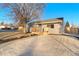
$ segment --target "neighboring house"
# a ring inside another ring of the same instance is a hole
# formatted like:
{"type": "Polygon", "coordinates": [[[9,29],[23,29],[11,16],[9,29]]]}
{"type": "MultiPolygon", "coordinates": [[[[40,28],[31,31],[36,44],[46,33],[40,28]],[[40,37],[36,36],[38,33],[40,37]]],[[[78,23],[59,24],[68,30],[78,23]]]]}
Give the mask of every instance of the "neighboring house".
{"type": "Polygon", "coordinates": [[[34,22],[31,32],[47,32],[49,34],[62,34],[63,32],[63,27],[64,29],[63,24],[63,18],[57,18],[53,19],[45,20],[34,22]]]}
{"type": "Polygon", "coordinates": [[[79,34],[79,30],[77,26],[71,26],[70,30],[71,34],[79,34]]]}
{"type": "Polygon", "coordinates": [[[4,24],[6,25],[0,25],[0,29],[15,29],[17,27],[8,25],[4,24]]]}
{"type": "Polygon", "coordinates": [[[0,25],[0,29],[2,29],[6,27],[4,25],[0,25]]]}

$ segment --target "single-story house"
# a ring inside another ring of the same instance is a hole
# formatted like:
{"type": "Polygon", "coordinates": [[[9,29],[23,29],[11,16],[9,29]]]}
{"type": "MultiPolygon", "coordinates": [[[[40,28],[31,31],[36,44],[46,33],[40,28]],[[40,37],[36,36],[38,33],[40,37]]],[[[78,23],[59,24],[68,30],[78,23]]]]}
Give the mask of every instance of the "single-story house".
{"type": "Polygon", "coordinates": [[[4,24],[6,25],[0,25],[0,29],[15,29],[17,27],[8,25],[4,24]]]}
{"type": "Polygon", "coordinates": [[[39,21],[34,22],[33,26],[32,27],[31,32],[43,32],[41,33],[46,32],[49,34],[62,34],[63,32],[63,27],[64,29],[63,24],[63,18],[54,18],[56,19],[51,19],[39,21]]]}
{"type": "Polygon", "coordinates": [[[6,27],[4,25],[0,25],[0,29],[2,29],[6,27]]]}
{"type": "Polygon", "coordinates": [[[79,34],[78,27],[76,26],[71,26],[70,31],[71,34],[79,34]]]}

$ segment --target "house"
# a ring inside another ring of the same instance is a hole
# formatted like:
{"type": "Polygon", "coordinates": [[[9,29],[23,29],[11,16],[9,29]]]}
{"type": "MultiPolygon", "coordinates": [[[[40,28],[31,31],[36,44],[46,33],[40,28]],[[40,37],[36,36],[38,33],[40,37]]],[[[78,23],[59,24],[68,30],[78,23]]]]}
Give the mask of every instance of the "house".
{"type": "Polygon", "coordinates": [[[8,30],[12,29],[16,29],[16,27],[15,26],[11,26],[6,24],[2,25],[0,25],[0,29],[8,30]]]}
{"type": "Polygon", "coordinates": [[[71,26],[70,30],[71,34],[78,34],[79,32],[79,30],[77,26],[71,26]]]}
{"type": "Polygon", "coordinates": [[[56,19],[51,19],[39,21],[34,22],[33,26],[32,27],[31,32],[37,32],[42,33],[47,32],[49,34],[62,34],[63,32],[63,18],[54,18],[56,19]]]}
{"type": "Polygon", "coordinates": [[[2,29],[6,27],[4,25],[0,25],[0,29],[2,29]]]}

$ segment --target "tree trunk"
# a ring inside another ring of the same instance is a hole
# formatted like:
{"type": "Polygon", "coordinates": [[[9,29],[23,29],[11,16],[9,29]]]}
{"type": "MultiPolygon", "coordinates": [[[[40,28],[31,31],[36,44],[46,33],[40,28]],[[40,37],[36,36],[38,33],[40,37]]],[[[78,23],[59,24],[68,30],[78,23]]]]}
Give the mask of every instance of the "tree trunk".
{"type": "Polygon", "coordinates": [[[25,22],[24,25],[23,32],[24,34],[27,33],[27,27],[25,22]]]}
{"type": "Polygon", "coordinates": [[[30,28],[29,24],[26,24],[26,32],[29,33],[30,33],[30,28]]]}
{"type": "Polygon", "coordinates": [[[18,30],[22,33],[26,33],[26,24],[27,23],[23,22],[19,24],[19,29],[18,30]]]}
{"type": "Polygon", "coordinates": [[[24,27],[23,33],[25,34],[26,32],[26,28],[24,27]]]}

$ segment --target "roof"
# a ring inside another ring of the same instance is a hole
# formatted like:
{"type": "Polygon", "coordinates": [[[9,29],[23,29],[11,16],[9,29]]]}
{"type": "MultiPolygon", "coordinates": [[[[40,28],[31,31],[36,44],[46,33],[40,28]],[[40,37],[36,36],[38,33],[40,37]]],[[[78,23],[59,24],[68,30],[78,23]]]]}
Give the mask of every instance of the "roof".
{"type": "Polygon", "coordinates": [[[36,24],[43,24],[54,23],[62,23],[63,22],[63,18],[55,18],[53,19],[44,20],[33,22],[36,24]]]}

